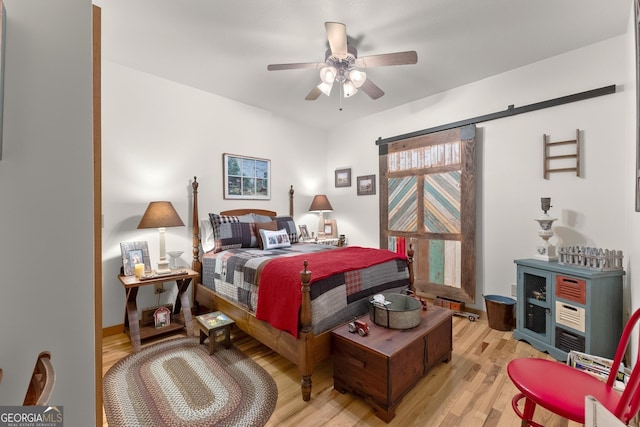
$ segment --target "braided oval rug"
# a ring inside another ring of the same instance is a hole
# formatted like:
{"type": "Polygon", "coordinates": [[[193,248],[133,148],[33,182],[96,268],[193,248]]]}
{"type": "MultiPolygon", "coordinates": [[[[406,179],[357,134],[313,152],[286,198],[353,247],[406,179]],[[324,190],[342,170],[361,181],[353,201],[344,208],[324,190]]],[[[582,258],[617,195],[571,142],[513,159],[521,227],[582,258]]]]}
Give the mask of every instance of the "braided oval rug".
{"type": "Polygon", "coordinates": [[[277,399],[277,387],[274,380],[265,370],[239,350],[232,347],[228,349],[218,345],[215,353],[210,356],[206,346],[200,345],[197,338],[177,338],[147,347],[120,360],[108,370],[103,379],[103,397],[105,413],[109,426],[188,426],[192,427],[207,426],[263,426],[273,413],[277,399]]]}

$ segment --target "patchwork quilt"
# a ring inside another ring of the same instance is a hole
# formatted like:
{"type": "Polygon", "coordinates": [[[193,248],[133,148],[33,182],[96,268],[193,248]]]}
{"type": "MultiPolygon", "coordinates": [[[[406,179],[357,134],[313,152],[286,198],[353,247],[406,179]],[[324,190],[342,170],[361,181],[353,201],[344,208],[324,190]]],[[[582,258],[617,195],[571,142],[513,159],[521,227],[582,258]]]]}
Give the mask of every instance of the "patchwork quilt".
{"type": "Polygon", "coordinates": [[[298,243],[289,247],[267,250],[237,248],[215,253],[210,252],[203,256],[203,284],[217,293],[255,313],[257,318],[267,321],[277,328],[297,336],[297,319],[301,298],[299,273],[303,268],[303,261],[308,259],[311,273],[311,290],[313,331],[319,334],[368,311],[370,296],[382,292],[401,292],[409,286],[409,274],[405,258],[386,250],[356,247],[338,248],[332,246],[298,243]],[[274,270],[268,267],[269,260],[290,258],[290,263],[279,261],[273,264],[284,264],[274,270]],[[262,279],[263,274],[268,279],[266,284],[262,279]],[[333,266],[334,272],[327,270],[333,266]]]}

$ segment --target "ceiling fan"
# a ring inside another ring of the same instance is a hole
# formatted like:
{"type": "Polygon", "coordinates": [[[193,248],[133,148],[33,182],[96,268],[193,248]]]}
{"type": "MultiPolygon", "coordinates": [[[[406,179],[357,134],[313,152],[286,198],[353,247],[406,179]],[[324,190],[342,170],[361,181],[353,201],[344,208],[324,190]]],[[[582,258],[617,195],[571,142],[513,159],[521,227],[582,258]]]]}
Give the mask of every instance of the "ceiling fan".
{"type": "Polygon", "coordinates": [[[278,64],[271,64],[266,68],[270,71],[309,68],[320,69],[320,76],[321,82],[309,92],[305,100],[315,100],[323,93],[329,97],[334,83],[339,83],[343,96],[348,97],[352,96],[360,89],[373,99],[377,99],[384,95],[383,91],[367,77],[365,73],[356,68],[361,68],[396,65],[417,64],[417,52],[409,51],[358,57],[356,49],[348,44],[345,24],[334,22],[325,22],[326,31],[329,44],[329,49],[325,52],[325,62],[278,64]]]}

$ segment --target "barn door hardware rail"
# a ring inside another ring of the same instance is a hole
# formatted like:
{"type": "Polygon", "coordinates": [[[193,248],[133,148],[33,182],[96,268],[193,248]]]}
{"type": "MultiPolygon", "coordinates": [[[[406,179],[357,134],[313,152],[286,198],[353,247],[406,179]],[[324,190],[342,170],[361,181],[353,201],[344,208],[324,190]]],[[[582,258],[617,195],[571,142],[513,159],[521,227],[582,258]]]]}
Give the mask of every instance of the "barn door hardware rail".
{"type": "Polygon", "coordinates": [[[553,142],[550,141],[550,136],[544,133],[543,140],[544,159],[543,168],[543,178],[549,180],[549,174],[553,172],[575,172],[577,177],[580,177],[580,130],[576,129],[576,139],[572,140],[553,142]],[[575,152],[563,152],[563,154],[557,154],[553,155],[550,153],[560,146],[566,146],[569,145],[575,145],[575,152]],[[561,167],[551,168],[552,163],[557,166],[558,161],[566,160],[570,165],[572,158],[575,162],[575,166],[571,167],[561,167]]]}
{"type": "Polygon", "coordinates": [[[437,132],[498,119],[565,104],[584,100],[615,93],[616,91],[616,85],[610,85],[599,88],[586,91],[518,107],[511,105],[505,110],[468,119],[441,125],[405,134],[395,136],[383,139],[378,137],[375,144],[379,146],[380,155],[386,154],[386,145],[401,140],[425,135],[437,132]]]}

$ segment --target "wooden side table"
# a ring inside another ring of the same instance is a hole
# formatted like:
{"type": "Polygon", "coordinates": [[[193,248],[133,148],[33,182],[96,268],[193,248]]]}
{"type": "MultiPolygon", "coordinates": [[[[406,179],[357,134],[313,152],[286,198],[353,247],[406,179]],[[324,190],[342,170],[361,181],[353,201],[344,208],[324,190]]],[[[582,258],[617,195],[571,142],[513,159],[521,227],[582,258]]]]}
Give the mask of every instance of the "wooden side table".
{"type": "Polygon", "coordinates": [[[126,301],[124,321],[125,332],[129,334],[134,353],[140,351],[141,341],[162,334],[178,331],[185,327],[188,336],[192,335],[193,328],[190,301],[186,291],[191,281],[200,275],[196,272],[188,268],[181,268],[173,271],[171,275],[159,275],[146,279],[142,278],[138,279],[134,276],[119,275],[118,278],[125,289],[126,295],[126,301]],[[160,328],[153,326],[140,326],[136,299],[139,287],[175,281],[178,287],[178,292],[174,306],[172,322],[168,325],[160,328]]]}
{"type": "Polygon", "coordinates": [[[199,330],[199,340],[200,344],[203,344],[205,339],[208,338],[209,350],[210,356],[214,353],[218,335],[223,335],[224,337],[223,343],[227,349],[231,346],[230,332],[234,325],[234,321],[222,312],[217,311],[215,312],[196,316],[197,321],[196,324],[199,330]]]}

